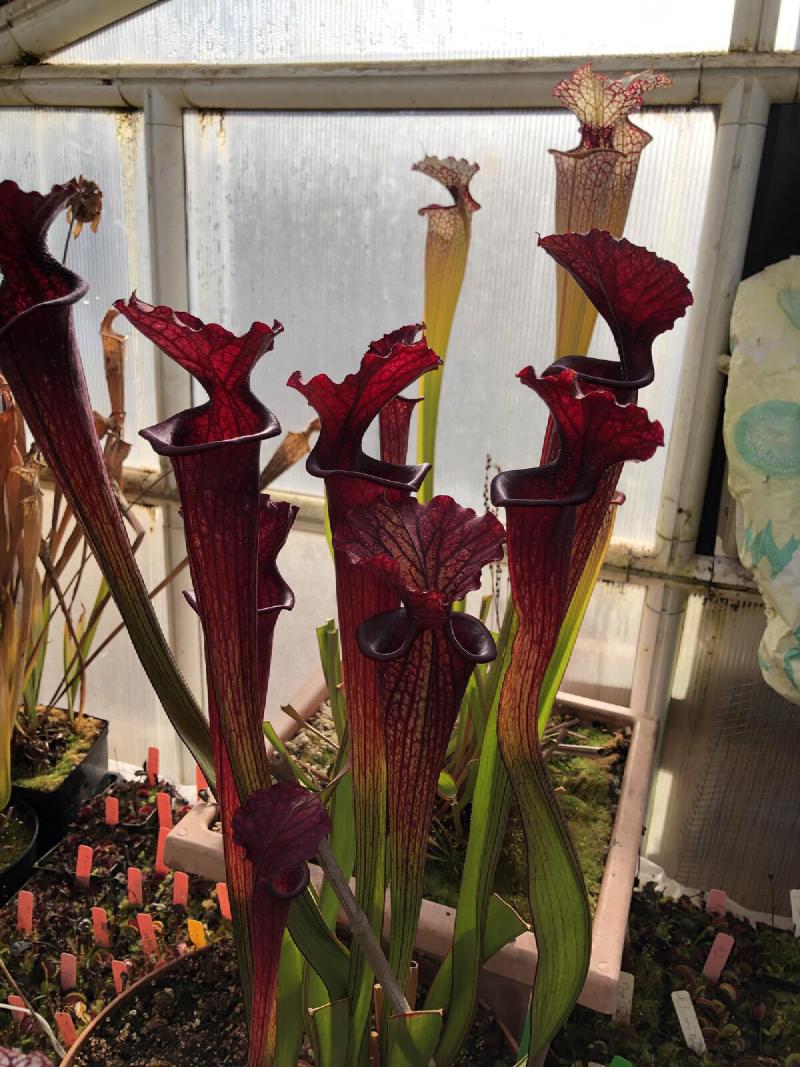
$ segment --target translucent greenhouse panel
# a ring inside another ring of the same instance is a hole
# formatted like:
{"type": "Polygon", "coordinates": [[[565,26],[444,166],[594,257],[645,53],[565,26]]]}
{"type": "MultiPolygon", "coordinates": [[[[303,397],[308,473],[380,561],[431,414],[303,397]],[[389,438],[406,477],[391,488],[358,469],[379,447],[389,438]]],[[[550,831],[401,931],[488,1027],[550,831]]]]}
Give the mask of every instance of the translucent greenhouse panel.
{"type": "Polygon", "coordinates": [[[781,0],[779,18],[776,36],[776,50],[795,50],[800,48],[800,0],[781,0]]]}
{"type": "MultiPolygon", "coordinates": [[[[416,211],[447,193],[409,166],[428,152],[477,159],[482,167],[471,188],[483,207],[474,218],[470,261],[451,340],[441,406],[436,489],[481,509],[487,457],[505,469],[537,462],[545,420],[544,405],[515,379],[518,370],[531,363],[540,370],[552,361],[554,341],[554,266],[536,244],[536,234],[552,231],[555,172],[547,148],[574,146],[578,135],[573,117],[556,111],[490,113],[269,113],[185,114],[192,312],[241,332],[255,319],[279,319],[287,329],[253,376],[257,390],[288,430],[302,428],[313,414],[303,398],[284,384],[296,367],[307,377],[324,370],[337,380],[354,369],[371,339],[422,317],[425,224],[416,211]]],[[[628,237],[677,262],[691,280],[696,259],[715,130],[712,111],[648,111],[640,121],[656,138],[645,152],[627,230],[628,237]]],[[[625,473],[627,501],[618,518],[617,539],[652,547],[666,450],[658,458],[625,473]]],[[[656,344],[657,382],[642,398],[669,433],[681,367],[686,319],[656,344]]],[[[277,483],[284,489],[320,494],[321,488],[299,464],[277,483]]],[[[601,322],[593,351],[610,353],[610,333],[601,322]]]]}
{"type": "MultiPolygon", "coordinates": [[[[86,227],[77,240],[70,241],[67,264],[91,285],[88,294],[75,306],[75,322],[92,402],[99,413],[109,413],[99,329],[102,318],[115,299],[129,295],[134,288],[150,291],[148,218],[142,118],[141,113],[89,110],[4,108],[2,114],[2,179],[14,179],[22,188],[43,191],[80,173],[98,183],[104,194],[102,220],[96,234],[86,227]]],[[[158,465],[151,448],[138,435],[138,430],[156,420],[156,398],[154,349],[137,332],[123,328],[119,319],[116,327],[129,336],[126,364],[127,435],[133,446],[128,464],[156,469],[158,465]]],[[[66,215],[56,220],[50,232],[50,246],[55,257],[62,258],[67,232],[66,215]]]]}
{"type": "Polygon", "coordinates": [[[145,10],[49,57],[53,63],[181,62],[242,63],[476,58],[721,51],[728,49],[734,0],[673,0],[668,4],[649,4],[645,13],[639,0],[615,0],[601,4],[593,0],[565,0],[561,4],[523,3],[518,0],[274,0],[267,5],[261,0],[170,0],[145,10]]]}
{"type": "Polygon", "coordinates": [[[640,585],[601,581],[597,584],[588,608],[562,687],[565,691],[627,706],[630,696],[639,632],[644,605],[645,587],[640,585]]]}

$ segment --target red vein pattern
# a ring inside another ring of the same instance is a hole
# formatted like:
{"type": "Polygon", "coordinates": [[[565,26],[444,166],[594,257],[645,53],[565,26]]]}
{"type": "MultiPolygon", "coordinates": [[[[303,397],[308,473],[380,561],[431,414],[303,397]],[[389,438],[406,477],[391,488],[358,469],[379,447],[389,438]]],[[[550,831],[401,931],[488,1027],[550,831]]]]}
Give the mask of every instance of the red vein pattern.
{"type": "Polygon", "coordinates": [[[78,516],[123,617],[135,649],[176,730],[195,755],[210,783],[215,782],[207,725],[170,654],[132,552],[101,452],[72,321],[72,307],[89,291],[86,283],[55,260],[45,245],[50,224],[76,194],[75,183],[54,187],[48,195],[21,191],[13,181],[0,182],[0,268],[4,277],[0,291],[0,367],[33,435],[73,511],[78,516]]]}
{"type": "Polygon", "coordinates": [[[439,775],[454,722],[475,663],[489,661],[497,655],[494,643],[481,621],[462,613],[451,613],[452,604],[480,585],[481,567],[502,557],[505,534],[501,525],[490,513],[478,518],[472,510],[459,507],[451,497],[438,496],[425,506],[412,499],[393,502],[384,497],[351,513],[333,541],[358,568],[372,572],[398,595],[404,607],[363,621],[357,634],[362,652],[378,662],[381,716],[383,720],[387,762],[392,918],[389,961],[400,981],[410,965],[421,901],[426,850],[439,775]]]}
{"type": "Polygon", "coordinates": [[[275,504],[259,494],[260,442],[281,432],[277,420],[251,393],[249,381],[253,366],[271,347],[282,326],[256,323],[240,338],[215,324],[206,325],[191,315],[145,304],[134,296],[128,302],[118,301],[115,307],[163,351],[196,377],[209,393],[209,402],[183,412],[141,432],[158,453],[170,457],[180,497],[194,596],[205,639],[209,713],[217,772],[220,813],[237,946],[250,1018],[250,1067],[271,1062],[275,1036],[274,983],[263,983],[272,961],[258,959],[259,944],[254,935],[253,876],[233,833],[237,813],[248,797],[271,783],[262,725],[268,680],[273,627],[279,610],[293,605],[293,597],[277,571],[275,557],[285,541],[295,513],[287,504],[275,504]]]}
{"type": "MultiPolygon", "coordinates": [[[[440,361],[423,339],[417,340],[421,326],[407,326],[371,344],[357,372],[336,383],[323,373],[304,383],[298,370],[287,383],[303,394],[320,417],[320,434],[307,462],[308,472],[325,480],[329,519],[334,537],[350,511],[386,493],[396,499],[416,491],[430,468],[426,465],[410,466],[377,460],[363,453],[362,436],[383,408],[419,376],[439,366],[440,361]]],[[[376,933],[381,931],[385,894],[386,764],[376,666],[359,651],[355,631],[366,618],[397,608],[399,598],[374,576],[351,565],[342,550],[335,549],[334,558],[345,693],[350,737],[356,842],[356,896],[376,933]]],[[[355,1061],[364,1040],[372,994],[372,976],[360,952],[352,951],[350,961],[351,1020],[348,1061],[355,1061]]]]}
{"type": "MultiPolygon", "coordinates": [[[[541,894],[550,894],[554,857],[563,856],[568,867],[561,883],[562,905],[548,896],[544,899],[550,921],[536,928],[539,957],[532,1012],[536,1026],[535,1048],[544,1047],[576,1000],[588,966],[589,920],[579,862],[573,850],[565,855],[562,844],[569,841],[565,820],[553,792],[540,745],[537,715],[540,687],[557,642],[566,611],[585,562],[574,557],[577,508],[593,498],[608,471],[616,473],[624,460],[646,460],[663,441],[663,429],[634,404],[619,405],[610,391],[597,389],[583,395],[574,372],[566,368],[539,379],[530,367],[518,376],[548,404],[555,429],[547,446],[553,457],[540,467],[501,473],[491,484],[492,503],[507,508],[508,554],[512,593],[519,620],[511,663],[502,688],[498,716],[498,741],[520,809],[528,847],[534,922],[543,905],[541,894]],[[566,972],[564,961],[571,960],[573,987],[554,997],[552,983],[566,972]],[[583,913],[583,923],[575,925],[567,900],[583,913]],[[546,1004],[537,995],[537,986],[548,990],[546,1004]]],[[[591,548],[598,534],[599,525],[582,533],[591,548]]],[[[591,514],[599,524],[606,520],[608,504],[591,514]]]]}
{"type": "Polygon", "coordinates": [[[254,1015],[263,1020],[266,1047],[274,1050],[277,1036],[277,985],[282,941],[292,900],[304,891],[309,882],[308,862],[315,856],[321,840],[331,831],[331,823],[319,797],[294,782],[280,782],[251,794],[234,816],[232,829],[236,846],[246,857],[253,883],[252,916],[254,971],[254,1015]]]}

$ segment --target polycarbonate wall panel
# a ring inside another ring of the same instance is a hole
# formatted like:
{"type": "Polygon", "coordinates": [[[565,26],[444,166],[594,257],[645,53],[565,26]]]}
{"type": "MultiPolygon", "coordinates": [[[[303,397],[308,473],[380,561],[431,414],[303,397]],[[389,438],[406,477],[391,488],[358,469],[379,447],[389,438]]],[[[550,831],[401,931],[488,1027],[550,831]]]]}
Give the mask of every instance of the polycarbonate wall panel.
{"type": "Polygon", "coordinates": [[[794,50],[800,48],[800,0],[781,0],[779,18],[776,36],[776,48],[780,50],[794,50]]]}
{"type": "MultiPolygon", "coordinates": [[[[193,313],[243,332],[253,320],[278,318],[287,330],[254,374],[255,388],[288,430],[301,428],[313,414],[303,398],[284,384],[296,367],[307,377],[324,370],[337,380],[354,369],[370,341],[405,323],[420,321],[423,313],[423,264],[426,224],[416,211],[430,201],[447,202],[447,192],[409,167],[426,153],[462,155],[481,163],[472,188],[483,208],[474,216],[470,261],[450,344],[441,405],[436,488],[481,509],[486,455],[506,469],[537,462],[545,419],[545,406],[516,380],[516,373],[529,363],[542,370],[552,359],[554,340],[554,265],[536,245],[536,234],[552,231],[555,180],[548,147],[568,148],[577,142],[576,120],[561,111],[437,113],[267,113],[185,114],[191,302],[193,313]]],[[[644,153],[626,235],[678,263],[691,280],[696,259],[715,130],[712,110],[648,111],[640,121],[655,137],[644,153]]],[[[647,465],[631,466],[622,483],[628,499],[617,520],[617,540],[652,546],[666,454],[664,448],[647,465]]],[[[687,323],[683,318],[676,329],[656,342],[656,382],[641,399],[670,432],[687,323]]],[[[278,483],[282,488],[319,494],[320,485],[297,466],[278,483]]],[[[599,323],[592,352],[609,355],[615,352],[608,329],[599,323]]]]}
{"type": "MultiPolygon", "coordinates": [[[[78,239],[70,242],[67,264],[91,285],[88,293],[74,308],[76,328],[93,406],[103,414],[109,410],[99,329],[103,316],[115,299],[128,296],[135,287],[147,293],[151,289],[147,223],[148,219],[142,113],[97,110],[4,108],[0,114],[2,178],[15,180],[22,188],[42,191],[81,174],[97,182],[104,194],[102,222],[96,234],[86,226],[78,239]]],[[[158,465],[151,448],[137,435],[140,428],[156,421],[156,396],[153,347],[135,331],[123,328],[119,319],[116,327],[130,335],[127,348],[126,377],[127,438],[134,444],[128,463],[155,469],[158,465]]],[[[53,254],[61,260],[67,233],[66,215],[59,216],[51,228],[49,242],[53,254]]]]}
{"type": "Polygon", "coordinates": [[[673,0],[668,4],[641,4],[640,0],[564,0],[560,3],[524,3],[519,0],[270,0],[167,0],[52,55],[50,63],[136,62],[243,63],[477,58],[711,51],[728,50],[734,0],[673,0]]]}

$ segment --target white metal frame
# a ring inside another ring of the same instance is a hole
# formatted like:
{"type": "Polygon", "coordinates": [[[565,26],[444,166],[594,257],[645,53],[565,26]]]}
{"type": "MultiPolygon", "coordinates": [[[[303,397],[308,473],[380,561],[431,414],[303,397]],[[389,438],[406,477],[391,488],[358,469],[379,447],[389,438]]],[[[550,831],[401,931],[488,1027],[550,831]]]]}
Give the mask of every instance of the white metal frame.
{"type": "MultiPolygon", "coordinates": [[[[800,52],[774,52],[779,0],[736,0],[729,53],[708,55],[602,57],[596,64],[611,75],[647,68],[668,71],[674,84],[653,94],[654,105],[718,105],[719,119],[693,292],[695,297],[671,437],[654,552],[645,554],[621,545],[611,547],[605,576],[645,584],[646,595],[630,700],[624,713],[659,720],[665,714],[686,599],[693,588],[724,588],[750,595],[753,587],[738,562],[722,557],[698,557],[695,546],[721,388],[716,356],[728,349],[728,321],[742,268],[770,104],[800,101],[800,52]]],[[[588,58],[578,56],[558,59],[274,65],[140,65],[125,67],[40,65],[0,67],[0,106],[131,107],[144,109],[154,299],[175,306],[189,306],[186,215],[174,208],[185,200],[182,109],[336,110],[552,108],[552,86],[588,58]]],[[[181,667],[201,693],[201,643],[197,624],[172,600],[169,624],[181,667]]],[[[187,376],[163,359],[159,372],[159,412],[191,400],[187,376]]],[[[97,9],[93,0],[14,0],[0,20],[0,64],[7,60],[8,12],[24,4],[33,11],[48,8],[97,9]]],[[[184,551],[173,504],[161,497],[167,508],[167,565],[184,551]]],[[[147,5],[139,0],[102,0],[108,21],[147,5]]],[[[592,706],[592,700],[563,694],[572,706],[592,706]]],[[[322,516],[317,502],[305,514],[322,516]]],[[[39,51],[52,50],[53,46],[56,34],[39,51]]],[[[18,33],[13,39],[28,49],[18,33]]]]}

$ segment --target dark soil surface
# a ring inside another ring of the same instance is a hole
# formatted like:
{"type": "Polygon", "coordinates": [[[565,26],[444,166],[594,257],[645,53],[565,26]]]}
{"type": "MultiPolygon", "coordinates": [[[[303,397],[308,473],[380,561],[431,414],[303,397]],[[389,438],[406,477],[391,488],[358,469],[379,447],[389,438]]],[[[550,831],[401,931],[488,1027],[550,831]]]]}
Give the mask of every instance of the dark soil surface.
{"type": "Polygon", "coordinates": [[[80,763],[95,741],[105,725],[101,720],[86,716],[71,722],[68,712],[55,708],[46,713],[38,714],[34,727],[27,733],[23,722],[14,733],[12,741],[12,776],[14,783],[43,792],[51,792],[58,788],[74,768],[80,763]]]}
{"type": "Polygon", "coordinates": [[[733,915],[713,917],[705,911],[702,900],[669,900],[648,886],[633,895],[629,925],[630,941],[623,967],[635,976],[633,1008],[630,1024],[622,1024],[578,1007],[553,1045],[547,1067],[585,1067],[591,1061],[605,1066],[618,1054],[640,1067],[800,1067],[800,940],[790,933],[761,924],[755,927],[733,915]],[[703,1057],[689,1051],[684,1044],[670,996],[676,990],[690,991],[709,1052],[703,1057]],[[705,978],[701,973],[715,936],[724,931],[735,938],[733,951],[718,984],[705,978]]]}
{"type": "MultiPolygon", "coordinates": [[[[117,784],[111,791],[120,801],[120,825],[112,830],[104,820],[105,793],[84,805],[66,839],[44,860],[46,869],[39,869],[24,887],[34,894],[34,920],[31,934],[16,930],[17,896],[0,910],[0,942],[4,959],[27,999],[52,1023],[56,1011],[69,1010],[78,1031],[115,997],[111,966],[112,958],[127,961],[129,982],[152,970],[152,962],[144,958],[135,915],[146,911],[153,919],[161,960],[175,959],[188,939],[187,918],[202,920],[208,940],[229,936],[230,924],[221,918],[214,885],[196,877],[189,878],[189,909],[172,904],[173,876],[154,873],[158,825],[155,813],[155,795],[162,790],[175,796],[174,787],[162,781],[151,787],[144,779],[117,784]],[[73,875],[78,844],[88,844],[95,849],[93,874],[88,889],[79,888],[73,875]],[[63,994],[60,987],[60,953],[73,953],[77,960],[77,987],[63,994]],[[90,911],[94,906],[106,909],[110,947],[100,948],[95,943],[90,911]],[[143,876],[143,907],[129,903],[127,892],[127,866],[139,866],[143,876]]],[[[0,1044],[51,1052],[40,1032],[2,1012],[0,1016],[0,1044]]],[[[176,797],[173,808],[176,821],[188,807],[176,797]]],[[[11,991],[0,976],[0,998],[5,1000],[11,991]]]]}
{"type": "MultiPolygon", "coordinates": [[[[76,1067],[195,1067],[199,1064],[213,1064],[217,1067],[245,1067],[247,1043],[235,953],[231,941],[220,941],[211,950],[193,955],[180,968],[149,985],[131,1004],[114,1013],[88,1040],[76,1062],[76,1067]]],[[[502,1036],[490,1014],[481,1011],[463,1051],[454,1062],[459,1067],[506,1067],[510,1061],[502,1036]]],[[[313,1057],[308,1049],[304,1049],[297,1066],[313,1065],[313,1057]]]]}

